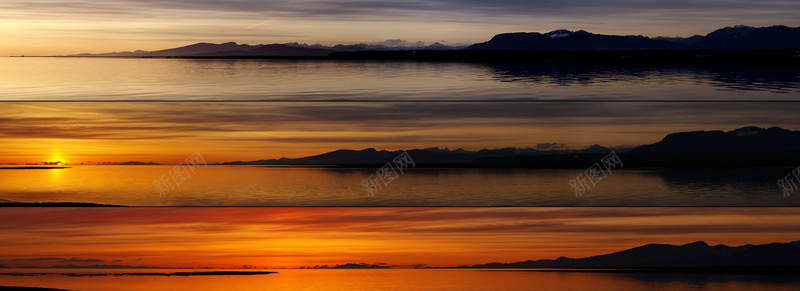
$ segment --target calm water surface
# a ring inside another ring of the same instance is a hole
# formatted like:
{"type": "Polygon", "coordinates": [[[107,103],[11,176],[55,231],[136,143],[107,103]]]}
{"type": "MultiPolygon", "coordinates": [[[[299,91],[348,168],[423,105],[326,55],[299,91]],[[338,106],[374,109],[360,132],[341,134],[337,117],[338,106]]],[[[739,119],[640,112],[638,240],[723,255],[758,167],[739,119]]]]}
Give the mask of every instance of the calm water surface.
{"type": "Polygon", "coordinates": [[[371,198],[360,183],[377,169],[358,169],[260,166],[210,166],[198,169],[196,174],[161,196],[153,181],[166,174],[173,166],[159,166],[76,166],[66,169],[44,170],[0,170],[0,199],[22,202],[83,202],[120,205],[145,206],[799,206],[800,202],[795,196],[783,197],[775,182],[790,172],[790,168],[728,169],[617,170],[580,197],[576,197],[567,182],[584,172],[579,169],[407,169],[404,175],[384,187],[371,198]]]}
{"type": "Polygon", "coordinates": [[[560,65],[520,65],[419,62],[360,61],[247,60],[138,59],[132,58],[0,58],[0,99],[7,100],[313,100],[559,100],[800,100],[800,69],[776,67],[737,67],[715,66],[699,67],[560,65]]]}
{"type": "MultiPolygon", "coordinates": [[[[0,275],[0,285],[49,287],[83,291],[128,290],[271,290],[577,290],[754,290],[796,290],[800,280],[796,275],[742,275],[696,274],[557,272],[540,272],[521,270],[424,270],[276,270],[276,274],[245,276],[200,276],[178,277],[148,276],[71,277],[56,275],[28,276],[16,276],[0,275]]],[[[87,272],[84,270],[47,270],[37,269],[30,272],[87,272]]],[[[91,270],[96,271],[124,273],[132,270],[91,270]]]]}
{"type": "MultiPolygon", "coordinates": [[[[671,132],[695,130],[731,130],[745,126],[780,127],[800,130],[800,102],[693,102],[698,101],[800,101],[800,68],[706,66],[702,67],[478,64],[438,62],[144,59],[123,58],[0,58],[0,99],[7,101],[68,100],[102,101],[149,100],[282,101],[278,102],[138,103],[111,103],[13,102],[0,105],[0,162],[26,163],[54,158],[63,147],[74,159],[118,161],[137,160],[139,153],[151,153],[145,161],[200,151],[221,162],[289,156],[299,157],[345,148],[410,149],[432,147],[469,148],[533,147],[548,143],[564,143],[577,149],[596,144],[607,146],[653,144],[671,132]],[[554,102],[446,102],[453,101],[550,101],[554,102]],[[426,103],[404,101],[444,101],[426,103]],[[285,153],[296,148],[305,151],[285,153]]],[[[682,206],[686,205],[771,206],[800,205],[794,197],[784,198],[774,184],[792,169],[690,170],[621,170],[578,199],[566,184],[582,170],[476,169],[415,169],[370,198],[359,183],[376,169],[355,169],[210,166],[161,198],[152,182],[166,173],[171,166],[77,166],[62,170],[0,170],[0,199],[25,202],[85,202],[139,206],[202,205],[225,206],[562,206],[682,206]]]]}

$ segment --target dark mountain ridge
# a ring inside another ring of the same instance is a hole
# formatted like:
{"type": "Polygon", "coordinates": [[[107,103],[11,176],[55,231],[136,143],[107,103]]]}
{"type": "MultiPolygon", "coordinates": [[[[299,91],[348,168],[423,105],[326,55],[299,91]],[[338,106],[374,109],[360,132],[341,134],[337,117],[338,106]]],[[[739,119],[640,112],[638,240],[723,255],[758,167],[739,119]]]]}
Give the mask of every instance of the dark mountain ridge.
{"type": "Polygon", "coordinates": [[[313,48],[296,47],[283,44],[256,45],[238,44],[234,42],[221,43],[223,44],[205,43],[198,43],[181,47],[155,51],[143,51],[95,54],[84,54],[76,56],[105,56],[128,57],[234,57],[314,57],[327,56],[332,50],[313,48]]]}
{"type": "Polygon", "coordinates": [[[753,27],[741,25],[730,27],[726,27],[715,31],[696,41],[693,45],[698,48],[706,49],[725,50],[784,49],[793,49],[800,48],[800,27],[794,28],[781,25],[766,27],[753,27]]]}
{"type": "MultiPolygon", "coordinates": [[[[611,148],[595,145],[582,149],[551,149],[517,148],[485,149],[474,151],[459,149],[454,150],[434,148],[406,150],[417,166],[483,167],[585,168],[595,163],[612,151],[619,155],[626,168],[645,167],[744,167],[767,166],[796,166],[800,161],[800,132],[774,127],[767,129],[753,126],[749,126],[730,131],[700,131],[671,133],[656,143],[634,147],[625,147],[611,148]]],[[[381,165],[389,162],[402,153],[400,150],[390,151],[369,148],[362,150],[351,150],[343,149],[309,157],[227,162],[222,165],[325,165],[346,166],[381,165]]]]}
{"type": "Polygon", "coordinates": [[[763,245],[745,245],[734,247],[723,245],[711,246],[704,242],[700,241],[678,246],[666,244],[649,244],[613,253],[577,259],[561,257],[555,260],[532,260],[510,263],[493,263],[468,266],[461,266],[461,268],[667,268],[754,267],[774,267],[783,266],[800,267],[800,242],[761,244],[763,245]]]}
{"type": "MultiPolygon", "coordinates": [[[[597,145],[581,150],[545,150],[508,148],[500,149],[483,149],[476,151],[468,151],[461,149],[454,150],[434,148],[406,150],[416,164],[441,165],[466,165],[471,164],[483,158],[525,156],[537,156],[559,154],[607,154],[614,150],[597,145]]],[[[404,151],[399,150],[395,151],[377,150],[373,148],[359,150],[341,149],[318,155],[292,159],[286,158],[251,161],[246,162],[240,161],[222,163],[226,165],[374,165],[387,163],[404,151]]],[[[631,148],[616,149],[621,152],[631,151],[631,148]]]]}
{"type": "MultiPolygon", "coordinates": [[[[405,46],[393,47],[382,45],[357,44],[326,46],[318,44],[312,45],[294,43],[262,45],[251,45],[229,42],[220,44],[208,43],[198,43],[176,48],[154,51],[141,51],[93,54],[81,54],[72,56],[166,57],[325,57],[334,52],[335,58],[380,59],[397,59],[474,60],[488,57],[482,54],[474,55],[476,51],[659,51],[661,56],[664,51],[701,50],[787,50],[800,48],[800,27],[795,28],[779,25],[759,28],[741,25],[718,29],[704,36],[698,35],[686,38],[680,37],[647,37],[639,35],[608,35],[591,33],[584,30],[572,31],[561,29],[546,33],[530,32],[500,33],[488,41],[468,46],[462,50],[463,46],[450,46],[439,43],[423,46],[405,46]]],[[[739,59],[742,57],[721,55],[727,60],[739,59]]],[[[764,57],[788,57],[781,53],[776,55],[768,54],[764,57]]],[[[677,55],[670,58],[680,60],[687,56],[677,55]]],[[[607,58],[610,56],[600,55],[591,58],[607,58]]]]}
{"type": "Polygon", "coordinates": [[[749,126],[726,132],[722,131],[701,131],[683,132],[670,134],[657,143],[641,146],[632,152],[637,153],[671,152],[692,153],[712,152],[721,153],[744,153],[800,151],[800,131],[792,131],[776,127],[766,129],[753,126],[749,126]]]}
{"type": "Polygon", "coordinates": [[[498,34],[488,41],[483,43],[475,44],[466,49],[471,50],[627,50],[650,49],[686,49],[690,47],[681,43],[666,40],[652,39],[642,36],[624,36],[593,34],[583,30],[577,31],[558,30],[543,34],[534,32],[530,33],[522,32],[498,34]]]}
{"type": "Polygon", "coordinates": [[[688,38],[674,37],[662,37],[626,36],[595,34],[584,31],[557,30],[546,33],[528,32],[505,33],[496,35],[489,41],[472,45],[467,50],[538,50],[549,51],[582,50],[693,50],[701,49],[710,50],[758,50],[791,49],[800,48],[800,27],[794,28],[781,25],[766,27],[753,27],[741,25],[737,25],[716,30],[704,36],[696,35],[688,38]]]}

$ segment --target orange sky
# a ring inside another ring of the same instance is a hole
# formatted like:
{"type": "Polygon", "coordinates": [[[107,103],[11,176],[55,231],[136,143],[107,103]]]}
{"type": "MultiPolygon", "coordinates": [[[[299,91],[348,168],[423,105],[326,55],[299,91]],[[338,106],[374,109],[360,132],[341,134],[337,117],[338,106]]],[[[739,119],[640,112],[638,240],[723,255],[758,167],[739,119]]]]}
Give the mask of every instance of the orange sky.
{"type": "Polygon", "coordinates": [[[200,152],[208,163],[303,157],[341,149],[409,150],[433,147],[474,150],[511,147],[534,148],[540,144],[557,143],[573,149],[581,149],[597,144],[608,147],[656,143],[669,133],[698,130],[733,130],[743,126],[782,127],[797,131],[797,121],[786,123],[798,108],[789,104],[741,104],[677,103],[663,104],[641,103],[445,103],[311,103],[251,102],[217,103],[80,102],[76,103],[46,102],[6,102],[0,108],[0,164],[46,162],[90,163],[139,161],[177,164],[193,153],[200,152]],[[713,119],[708,118],[710,112],[720,112],[721,107],[727,114],[716,114],[713,119]]]}
{"type": "Polygon", "coordinates": [[[546,259],[589,256],[617,251],[649,243],[683,244],[701,240],[711,244],[737,245],[796,241],[800,236],[800,211],[793,208],[693,208],[113,208],[11,208],[0,211],[0,264],[13,267],[34,266],[107,264],[112,265],[229,268],[247,264],[262,267],[291,267],[353,263],[382,263],[400,267],[420,264],[439,266],[546,259]]]}

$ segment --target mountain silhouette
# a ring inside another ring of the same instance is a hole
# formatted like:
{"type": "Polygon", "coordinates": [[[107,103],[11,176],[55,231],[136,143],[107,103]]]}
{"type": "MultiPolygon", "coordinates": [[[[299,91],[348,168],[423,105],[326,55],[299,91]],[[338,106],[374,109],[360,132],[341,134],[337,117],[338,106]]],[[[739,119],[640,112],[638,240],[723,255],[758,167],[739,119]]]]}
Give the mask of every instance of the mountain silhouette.
{"type": "Polygon", "coordinates": [[[652,39],[642,36],[622,36],[595,34],[582,30],[578,31],[557,30],[543,34],[534,32],[530,33],[523,32],[498,34],[489,41],[472,45],[466,50],[628,50],[651,49],[685,49],[690,47],[682,43],[666,40],[652,39]]]}
{"type": "MultiPolygon", "coordinates": [[[[262,160],[246,162],[237,161],[223,164],[234,165],[355,165],[384,164],[391,161],[396,157],[402,153],[402,151],[388,151],[384,150],[378,151],[373,148],[369,148],[359,151],[342,149],[318,155],[294,159],[283,158],[279,159],[262,160]]],[[[425,150],[409,150],[408,153],[412,158],[415,163],[434,164],[467,164],[473,161],[476,157],[472,155],[465,154],[436,152],[425,150]]]]}
{"type": "Polygon", "coordinates": [[[800,151],[800,132],[783,129],[779,127],[774,127],[767,129],[753,126],[749,126],[726,132],[722,131],[702,131],[684,132],[669,134],[657,143],[640,146],[632,152],[637,153],[701,153],[705,152],[728,153],[756,153],[800,151]]]}
{"type": "Polygon", "coordinates": [[[647,37],[640,35],[611,35],[597,34],[585,31],[555,30],[547,33],[529,32],[500,33],[488,41],[467,46],[436,43],[428,45],[421,43],[404,43],[399,46],[365,43],[328,46],[317,44],[310,45],[291,42],[282,44],[250,45],[229,42],[220,44],[208,43],[198,43],[181,47],[155,51],[134,51],[94,54],[78,54],[69,56],[136,57],[236,58],[290,57],[297,58],[323,58],[337,60],[405,60],[460,61],[496,63],[584,63],[689,64],[751,64],[755,65],[774,64],[783,66],[800,62],[796,49],[800,47],[800,27],[794,28],[781,25],[757,28],[740,25],[718,29],[704,36],[698,35],[686,38],[680,37],[647,37]]]}
{"type": "Polygon", "coordinates": [[[800,243],[796,242],[786,243],[774,243],[758,245],[746,245],[735,247],[720,245],[711,246],[704,242],[700,241],[678,246],[666,244],[649,244],[614,253],[576,259],[561,257],[555,260],[532,260],[510,263],[493,263],[468,266],[462,266],[462,268],[677,268],[686,267],[690,268],[705,267],[768,267],[789,266],[796,267],[800,266],[800,243]]]}
{"type": "Polygon", "coordinates": [[[347,264],[337,265],[330,268],[333,269],[390,269],[390,267],[386,266],[375,265],[363,263],[345,263],[347,264]]]}
{"type": "Polygon", "coordinates": [[[665,37],[661,36],[653,38],[653,39],[660,40],[664,40],[671,41],[684,44],[687,45],[693,45],[704,38],[706,36],[699,35],[695,35],[687,38],[681,37],[665,37]]]}
{"type": "Polygon", "coordinates": [[[223,44],[205,43],[198,43],[181,47],[154,51],[144,51],[92,54],[82,54],[76,56],[107,56],[130,57],[314,57],[325,56],[333,51],[324,49],[297,47],[280,44],[256,45],[238,44],[234,42],[221,43],[223,44]]]}
{"type": "Polygon", "coordinates": [[[247,50],[219,51],[187,55],[193,57],[315,57],[326,56],[332,52],[331,50],[308,48],[294,47],[281,44],[271,44],[269,45],[263,45],[247,50]]]}
{"type": "Polygon", "coordinates": [[[256,48],[259,46],[254,46],[243,44],[238,44],[234,42],[228,42],[223,44],[205,43],[198,43],[186,46],[144,53],[141,56],[158,57],[187,56],[199,54],[234,51],[248,51],[256,48]]]}
{"type": "MultiPolygon", "coordinates": [[[[523,159],[543,156],[564,155],[581,154],[607,154],[615,150],[597,145],[585,149],[575,150],[544,150],[511,148],[495,149],[483,149],[476,151],[468,151],[461,149],[454,150],[434,148],[406,150],[406,151],[416,164],[429,165],[490,165],[508,160],[513,161],[519,161],[523,159]]],[[[224,165],[371,165],[384,164],[391,161],[404,151],[395,151],[377,150],[372,148],[361,150],[351,150],[343,149],[313,156],[291,159],[287,158],[251,161],[238,161],[222,163],[224,165]]],[[[629,151],[633,148],[620,148],[615,151],[622,152],[629,151]]]]}
{"type": "Polygon", "coordinates": [[[800,27],[794,28],[780,25],[767,27],[754,27],[739,25],[738,26],[726,27],[715,31],[696,41],[693,46],[704,49],[730,50],[757,49],[787,49],[800,48],[800,27]]]}
{"type": "MultiPolygon", "coordinates": [[[[550,168],[585,168],[597,162],[609,153],[614,152],[623,160],[626,168],[647,167],[741,167],[770,166],[796,166],[800,161],[800,132],[774,127],[767,129],[753,126],[749,126],[726,132],[722,131],[704,131],[682,132],[669,134],[660,141],[652,144],[637,146],[610,148],[595,144],[583,149],[563,149],[555,143],[555,148],[547,147],[543,149],[523,148],[482,149],[475,151],[432,148],[406,150],[417,166],[478,167],[496,168],[501,167],[550,168]]],[[[395,151],[377,150],[373,148],[359,150],[341,149],[318,155],[292,159],[288,158],[248,161],[239,161],[220,163],[224,165],[325,165],[348,166],[379,165],[389,163],[404,151],[395,151]]]]}
{"type": "Polygon", "coordinates": [[[535,32],[527,33],[523,32],[498,34],[487,42],[475,44],[466,49],[471,50],[549,50],[553,51],[572,50],[644,50],[697,49],[730,50],[779,49],[791,49],[800,48],[800,27],[795,28],[779,25],[759,28],[741,25],[718,29],[704,36],[696,35],[688,38],[674,37],[658,37],[650,38],[642,36],[625,36],[594,34],[583,30],[577,31],[557,30],[542,34],[535,32]]]}

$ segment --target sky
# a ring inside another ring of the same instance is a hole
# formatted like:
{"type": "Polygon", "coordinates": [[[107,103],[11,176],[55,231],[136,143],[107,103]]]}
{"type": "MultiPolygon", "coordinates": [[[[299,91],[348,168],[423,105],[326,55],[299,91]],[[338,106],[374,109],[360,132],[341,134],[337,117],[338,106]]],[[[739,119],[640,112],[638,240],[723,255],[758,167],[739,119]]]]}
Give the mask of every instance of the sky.
{"type": "Polygon", "coordinates": [[[124,103],[8,102],[0,106],[0,139],[5,144],[0,150],[0,164],[22,164],[40,162],[95,163],[132,161],[177,164],[194,152],[201,152],[208,163],[306,157],[341,149],[409,150],[435,147],[474,150],[512,147],[548,150],[553,143],[560,149],[582,149],[598,144],[608,147],[633,146],[656,143],[670,133],[703,130],[733,130],[744,126],[779,127],[794,130],[800,126],[792,117],[798,109],[796,105],[784,103],[606,103],[361,103],[357,102],[323,103],[254,103],[246,102],[224,103],[124,103]]]}
{"type": "Polygon", "coordinates": [[[410,150],[436,147],[473,150],[513,147],[547,150],[553,143],[561,149],[584,149],[596,144],[607,147],[627,147],[656,143],[671,133],[704,130],[731,131],[745,126],[772,127],[799,130],[800,120],[794,117],[800,108],[799,102],[606,102],[602,101],[679,100],[788,100],[800,93],[797,70],[773,68],[642,69],[638,68],[600,69],[591,66],[560,68],[459,63],[270,61],[248,60],[227,61],[209,60],[73,58],[4,58],[0,60],[0,96],[0,164],[24,164],[44,161],[93,164],[135,161],[174,164],[199,151],[209,163],[304,157],[342,149],[410,150]],[[447,101],[498,100],[553,101],[579,99],[600,102],[451,102],[447,101]],[[204,102],[209,100],[270,101],[266,102],[204,102]],[[120,102],[133,101],[181,100],[193,102],[120,102]],[[115,101],[111,102],[64,102],[60,101],[115,101]],[[437,102],[406,102],[410,100],[443,101],[437,102]]]}
{"type": "Polygon", "coordinates": [[[84,208],[9,208],[0,212],[0,265],[12,267],[67,265],[108,265],[230,268],[251,265],[261,268],[276,268],[353,263],[381,264],[401,268],[426,265],[442,267],[497,262],[509,262],[556,258],[561,256],[577,258],[614,252],[650,243],[682,244],[704,241],[711,245],[724,244],[732,246],[796,241],[800,232],[800,210],[789,208],[500,208],[84,208]]]}
{"type": "Polygon", "coordinates": [[[289,1],[235,0],[226,1],[148,0],[71,1],[57,0],[4,0],[0,5],[0,55],[55,55],[136,50],[158,50],[200,42],[235,42],[251,44],[296,42],[332,44],[399,42],[397,41],[454,44],[469,44],[486,41],[496,34],[506,32],[545,32],[557,29],[586,30],[594,33],[655,36],[689,36],[708,33],[719,28],[741,24],[753,26],[787,25],[800,27],[800,19],[796,17],[800,8],[799,1],[683,0],[671,1],[595,0],[507,0],[489,1],[467,0],[398,1],[388,0],[311,0],[289,1]]]}

